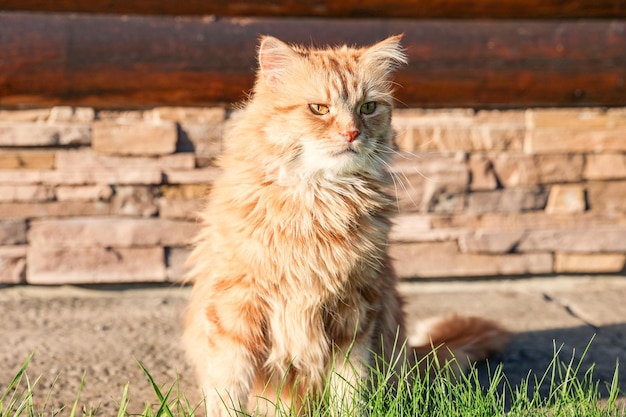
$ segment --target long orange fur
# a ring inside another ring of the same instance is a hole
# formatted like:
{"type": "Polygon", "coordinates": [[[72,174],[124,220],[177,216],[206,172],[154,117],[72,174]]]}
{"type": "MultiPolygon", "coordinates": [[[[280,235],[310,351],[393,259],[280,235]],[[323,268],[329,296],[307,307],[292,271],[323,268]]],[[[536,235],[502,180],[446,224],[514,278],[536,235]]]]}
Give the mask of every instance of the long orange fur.
{"type": "MultiPolygon", "coordinates": [[[[387,167],[392,154],[393,132],[391,126],[393,71],[407,61],[398,37],[392,37],[365,49],[347,48],[310,49],[286,44],[272,37],[263,37],[259,52],[259,71],[251,99],[237,115],[225,139],[226,148],[219,162],[224,174],[215,183],[202,216],[204,223],[189,261],[192,266],[189,278],[195,282],[185,321],[184,343],[207,399],[209,417],[229,415],[227,409],[241,409],[253,414],[273,414],[276,401],[304,412],[303,398],[314,398],[327,383],[343,398],[359,395],[353,391],[358,379],[366,377],[375,353],[388,355],[407,338],[402,307],[390,261],[386,253],[393,203],[385,192],[391,180],[387,167]]],[[[503,346],[508,336],[493,323],[479,319],[453,316],[428,322],[415,351],[426,355],[432,346],[445,344],[440,360],[456,353],[477,361],[503,346]]]]}

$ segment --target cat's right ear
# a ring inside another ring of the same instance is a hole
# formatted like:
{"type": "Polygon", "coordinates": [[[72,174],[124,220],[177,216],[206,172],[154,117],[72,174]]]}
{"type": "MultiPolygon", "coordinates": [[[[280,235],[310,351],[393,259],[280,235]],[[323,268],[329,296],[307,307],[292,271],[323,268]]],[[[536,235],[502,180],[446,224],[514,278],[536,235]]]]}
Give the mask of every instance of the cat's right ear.
{"type": "Polygon", "coordinates": [[[298,59],[298,55],[290,46],[276,38],[269,36],[265,36],[261,38],[261,43],[259,49],[259,59],[260,71],[265,81],[269,85],[275,85],[280,83],[284,74],[288,72],[291,67],[295,64],[298,59]]]}

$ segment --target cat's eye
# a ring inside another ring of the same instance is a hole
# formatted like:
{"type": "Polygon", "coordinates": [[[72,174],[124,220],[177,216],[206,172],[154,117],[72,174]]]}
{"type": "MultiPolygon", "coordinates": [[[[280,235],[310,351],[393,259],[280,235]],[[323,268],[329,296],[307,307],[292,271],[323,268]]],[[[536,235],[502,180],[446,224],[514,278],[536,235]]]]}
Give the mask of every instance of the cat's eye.
{"type": "Polygon", "coordinates": [[[316,115],[324,115],[328,113],[329,111],[329,107],[325,105],[321,104],[308,104],[309,108],[312,113],[316,115]]]}
{"type": "Polygon", "coordinates": [[[371,115],[376,110],[377,104],[376,102],[366,102],[361,105],[360,109],[360,113],[366,115],[371,115]]]}

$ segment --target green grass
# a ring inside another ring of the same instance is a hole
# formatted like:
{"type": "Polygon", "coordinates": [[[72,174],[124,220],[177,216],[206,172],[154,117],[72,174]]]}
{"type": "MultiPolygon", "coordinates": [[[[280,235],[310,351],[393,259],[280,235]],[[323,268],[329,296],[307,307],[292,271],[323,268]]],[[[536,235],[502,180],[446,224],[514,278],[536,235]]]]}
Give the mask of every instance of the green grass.
{"type": "MultiPolygon", "coordinates": [[[[599,383],[593,379],[593,368],[582,370],[582,358],[562,361],[560,349],[555,349],[554,358],[544,373],[530,374],[516,386],[509,383],[500,366],[489,372],[489,383],[483,387],[479,381],[478,370],[475,366],[463,373],[456,372],[456,364],[445,365],[421,378],[408,377],[417,375],[410,368],[396,375],[387,366],[381,365],[371,371],[376,382],[369,381],[372,388],[361,387],[367,393],[354,402],[353,412],[340,413],[347,416],[392,417],[456,417],[502,416],[513,417],[609,417],[626,416],[626,406],[618,402],[619,395],[618,378],[619,365],[617,363],[613,379],[607,386],[608,397],[601,398],[599,383]],[[396,384],[391,382],[395,377],[401,382],[396,384]]],[[[50,399],[54,397],[54,384],[47,394],[44,404],[36,408],[32,397],[37,387],[37,379],[32,384],[27,374],[28,358],[9,385],[0,392],[0,417],[88,416],[99,415],[97,410],[79,410],[80,392],[83,386],[82,382],[74,403],[58,410],[52,408],[50,399]]],[[[205,404],[191,404],[179,390],[177,382],[167,385],[159,385],[142,364],[138,362],[154,392],[157,400],[155,405],[147,405],[141,414],[133,414],[143,417],[188,417],[204,415],[205,404]]],[[[119,401],[118,417],[132,416],[128,412],[128,385],[126,385],[119,401]]],[[[309,414],[315,417],[329,415],[328,409],[322,404],[311,409],[309,414]]],[[[332,402],[334,393],[325,391],[326,400],[332,402]]],[[[233,412],[233,416],[241,417],[246,414],[233,412]]],[[[143,399],[149,404],[152,399],[143,399]]]]}

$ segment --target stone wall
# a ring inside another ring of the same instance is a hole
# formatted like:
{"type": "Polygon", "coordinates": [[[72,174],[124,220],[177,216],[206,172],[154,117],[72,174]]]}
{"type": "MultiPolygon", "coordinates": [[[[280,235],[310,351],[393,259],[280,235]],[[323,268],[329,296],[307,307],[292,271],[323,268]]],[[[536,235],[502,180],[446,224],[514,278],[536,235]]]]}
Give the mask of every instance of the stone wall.
{"type": "MultiPolygon", "coordinates": [[[[624,274],[626,261],[626,109],[535,109],[512,111],[434,110],[405,109],[396,111],[394,119],[401,151],[394,166],[398,211],[390,250],[401,278],[477,277],[509,275],[601,273],[624,274]]],[[[189,242],[197,230],[195,214],[218,172],[212,163],[220,151],[223,127],[228,112],[223,108],[159,108],[142,111],[96,111],[90,108],[57,107],[31,110],[0,110],[0,283],[50,284],[124,282],[180,282],[189,242]]]]}

